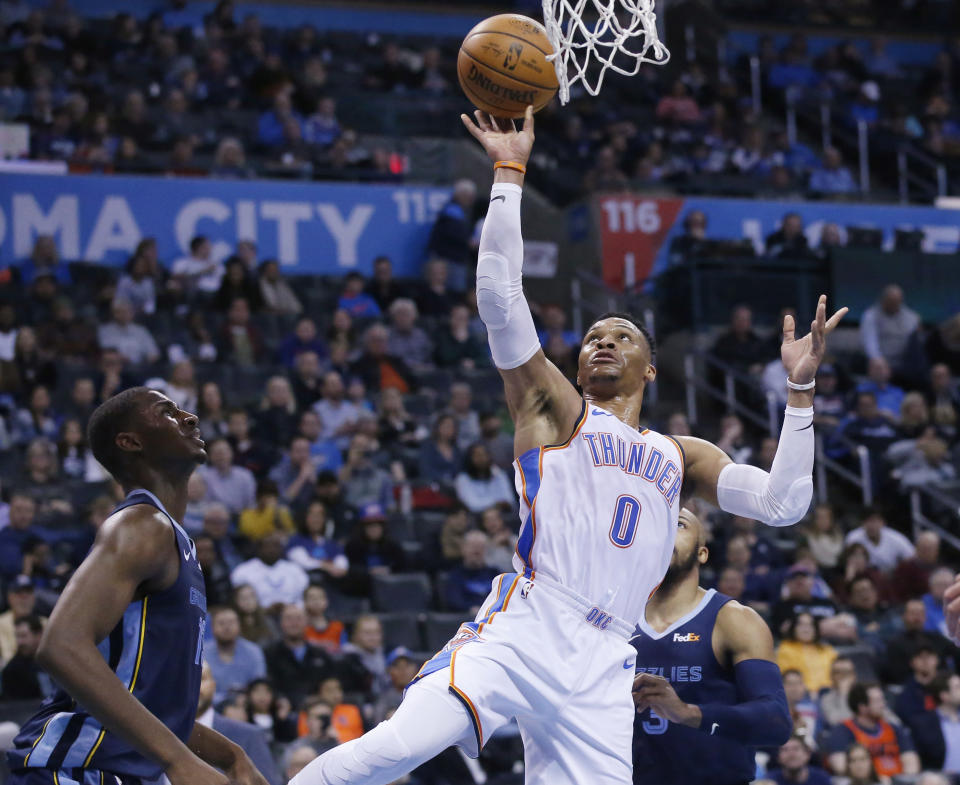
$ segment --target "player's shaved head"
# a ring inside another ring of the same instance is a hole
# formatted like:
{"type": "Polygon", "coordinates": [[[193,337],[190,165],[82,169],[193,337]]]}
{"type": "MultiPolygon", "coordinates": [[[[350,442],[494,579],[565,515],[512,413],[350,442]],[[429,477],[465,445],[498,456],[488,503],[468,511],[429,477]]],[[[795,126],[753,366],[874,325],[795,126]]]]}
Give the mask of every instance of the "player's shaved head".
{"type": "Polygon", "coordinates": [[[705,544],[705,532],[701,521],[692,511],[685,507],[680,510],[678,518],[678,529],[674,549],[668,569],[660,588],[668,588],[679,583],[693,572],[699,581],[699,567],[706,562],[709,556],[709,552],[705,544]]]}
{"type": "Polygon", "coordinates": [[[88,442],[95,458],[115,477],[121,477],[124,473],[124,465],[127,457],[116,443],[117,436],[124,431],[136,430],[137,417],[151,389],[144,387],[135,387],[123,391],[105,401],[91,415],[88,426],[88,442]]]}

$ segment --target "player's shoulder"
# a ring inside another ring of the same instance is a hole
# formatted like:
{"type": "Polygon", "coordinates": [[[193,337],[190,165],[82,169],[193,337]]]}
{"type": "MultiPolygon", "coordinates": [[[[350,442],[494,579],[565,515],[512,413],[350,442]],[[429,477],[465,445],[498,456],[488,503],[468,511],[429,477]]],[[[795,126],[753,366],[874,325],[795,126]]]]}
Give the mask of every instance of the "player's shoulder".
{"type": "Polygon", "coordinates": [[[756,610],[735,600],[731,599],[722,606],[717,615],[716,628],[723,635],[724,648],[733,650],[737,650],[742,648],[759,646],[765,648],[769,646],[772,652],[773,639],[768,625],[756,610]]]}
{"type": "Polygon", "coordinates": [[[169,542],[171,527],[166,515],[155,506],[145,503],[131,505],[115,512],[108,517],[97,532],[96,544],[126,551],[130,550],[153,549],[169,542]]]}

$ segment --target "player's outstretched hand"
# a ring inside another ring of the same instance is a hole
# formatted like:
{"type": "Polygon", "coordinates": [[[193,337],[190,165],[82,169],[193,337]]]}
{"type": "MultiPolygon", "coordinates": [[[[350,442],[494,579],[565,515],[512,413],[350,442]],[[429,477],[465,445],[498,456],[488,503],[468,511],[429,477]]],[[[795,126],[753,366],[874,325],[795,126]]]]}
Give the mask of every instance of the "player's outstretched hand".
{"type": "Polygon", "coordinates": [[[946,589],[943,600],[944,606],[946,613],[946,627],[948,636],[955,644],[960,645],[960,603],[960,574],[955,579],[953,584],[946,589]]]}
{"type": "Polygon", "coordinates": [[[522,128],[518,131],[513,120],[496,118],[479,110],[474,111],[475,122],[466,114],[461,114],[461,119],[467,129],[480,143],[492,161],[511,161],[525,165],[530,156],[534,139],[534,129],[533,106],[527,106],[522,128]]]}
{"type": "Polygon", "coordinates": [[[649,709],[658,716],[670,722],[686,725],[690,727],[699,727],[702,716],[698,707],[681,700],[668,680],[662,677],[648,673],[636,674],[633,685],[633,699],[639,713],[649,709]]]}
{"type": "Polygon", "coordinates": [[[795,338],[795,320],[790,314],[784,318],[781,357],[789,379],[796,384],[805,384],[814,380],[818,368],[824,356],[826,336],[833,331],[848,311],[846,307],[841,308],[826,320],[826,295],[821,295],[818,302],[815,318],[811,324],[811,332],[799,340],[795,338]]]}
{"type": "Polygon", "coordinates": [[[245,753],[239,757],[234,765],[229,769],[228,773],[231,785],[269,785],[269,783],[245,753]]]}
{"type": "Polygon", "coordinates": [[[185,755],[167,768],[165,774],[171,785],[231,785],[228,776],[218,771],[193,754],[185,755]]]}

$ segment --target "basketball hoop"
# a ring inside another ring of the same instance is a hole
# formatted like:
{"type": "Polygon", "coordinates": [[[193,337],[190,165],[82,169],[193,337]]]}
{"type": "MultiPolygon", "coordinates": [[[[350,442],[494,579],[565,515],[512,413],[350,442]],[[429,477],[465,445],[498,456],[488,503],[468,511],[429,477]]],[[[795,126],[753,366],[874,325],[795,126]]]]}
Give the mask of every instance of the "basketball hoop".
{"type": "Polygon", "coordinates": [[[600,90],[606,70],[611,70],[626,76],[636,75],[642,63],[664,65],[671,55],[657,34],[654,0],[542,0],[545,26],[555,52],[546,59],[553,61],[558,78],[561,103],[567,104],[571,86],[580,81],[590,95],[596,96],[600,90]],[[582,15],[591,10],[598,18],[592,28],[582,15]]]}

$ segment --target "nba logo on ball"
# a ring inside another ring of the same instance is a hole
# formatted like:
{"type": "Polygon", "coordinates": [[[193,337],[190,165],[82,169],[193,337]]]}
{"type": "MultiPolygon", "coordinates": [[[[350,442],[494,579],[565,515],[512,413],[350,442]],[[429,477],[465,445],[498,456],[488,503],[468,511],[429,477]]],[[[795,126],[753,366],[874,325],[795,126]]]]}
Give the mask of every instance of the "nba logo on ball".
{"type": "Polygon", "coordinates": [[[509,47],[508,51],[503,63],[504,67],[511,71],[515,70],[523,50],[523,45],[519,43],[512,43],[509,47]]]}

